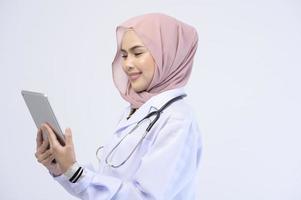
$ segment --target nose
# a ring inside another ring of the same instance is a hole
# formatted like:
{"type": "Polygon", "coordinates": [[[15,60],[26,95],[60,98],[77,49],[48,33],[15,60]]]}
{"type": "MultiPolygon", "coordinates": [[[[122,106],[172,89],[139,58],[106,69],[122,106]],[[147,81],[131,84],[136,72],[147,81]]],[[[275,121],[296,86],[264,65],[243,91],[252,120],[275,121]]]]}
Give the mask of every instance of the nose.
{"type": "Polygon", "coordinates": [[[128,58],[123,61],[124,63],[123,62],[126,71],[131,71],[134,67],[134,63],[132,59],[132,57],[131,59],[128,55],[128,58]]]}

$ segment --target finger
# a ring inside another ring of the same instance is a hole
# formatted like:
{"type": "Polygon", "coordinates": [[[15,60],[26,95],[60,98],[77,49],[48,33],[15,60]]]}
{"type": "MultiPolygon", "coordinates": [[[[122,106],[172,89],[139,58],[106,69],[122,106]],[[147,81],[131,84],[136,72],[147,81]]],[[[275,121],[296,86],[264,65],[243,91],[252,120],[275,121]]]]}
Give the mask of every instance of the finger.
{"type": "Polygon", "coordinates": [[[55,158],[53,154],[51,154],[47,159],[43,160],[42,164],[49,166],[55,158]]]}
{"type": "Polygon", "coordinates": [[[49,142],[50,141],[47,140],[43,141],[42,145],[38,148],[37,153],[41,154],[45,152],[49,147],[49,142]]]}
{"type": "Polygon", "coordinates": [[[65,133],[66,145],[70,145],[73,146],[72,132],[70,128],[67,128],[65,131],[65,133]]]}
{"type": "Polygon", "coordinates": [[[51,147],[57,146],[61,146],[56,137],[54,133],[50,127],[46,124],[44,124],[42,125],[43,131],[44,129],[47,133],[50,145],[51,145],[51,147]]]}
{"type": "Polygon", "coordinates": [[[52,153],[50,150],[45,151],[43,154],[38,154],[37,157],[38,162],[41,162],[46,159],[53,154],[52,153]]]}
{"type": "Polygon", "coordinates": [[[42,144],[43,142],[42,134],[42,130],[43,129],[39,128],[37,133],[36,140],[36,147],[37,151],[38,149],[42,144]]]}

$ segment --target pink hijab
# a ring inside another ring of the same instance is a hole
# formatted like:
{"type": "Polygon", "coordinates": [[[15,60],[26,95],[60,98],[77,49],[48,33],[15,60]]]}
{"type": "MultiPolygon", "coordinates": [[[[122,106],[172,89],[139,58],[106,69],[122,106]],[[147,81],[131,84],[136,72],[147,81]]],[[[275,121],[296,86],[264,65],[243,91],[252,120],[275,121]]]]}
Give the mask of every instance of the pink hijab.
{"type": "Polygon", "coordinates": [[[138,108],[153,96],[165,91],[186,85],[191,73],[195,53],[197,49],[198,39],[197,31],[191,26],[165,14],[157,13],[150,13],[134,17],[122,23],[116,28],[117,46],[117,52],[112,64],[113,80],[122,97],[131,104],[131,108],[138,108]],[[127,29],[132,28],[148,49],[152,55],[155,61],[155,70],[153,78],[146,90],[141,92],[137,93],[132,89],[127,76],[122,68],[121,45],[123,35],[127,29]]]}

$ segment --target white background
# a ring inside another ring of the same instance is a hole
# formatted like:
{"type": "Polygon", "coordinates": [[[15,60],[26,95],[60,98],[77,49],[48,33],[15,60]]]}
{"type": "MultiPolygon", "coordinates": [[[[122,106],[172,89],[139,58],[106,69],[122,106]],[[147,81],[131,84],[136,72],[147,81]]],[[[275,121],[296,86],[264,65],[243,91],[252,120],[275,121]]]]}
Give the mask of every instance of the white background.
{"type": "Polygon", "coordinates": [[[301,116],[300,71],[301,33],[301,2],[296,0],[260,0],[244,1],[232,0],[194,1],[190,0],[182,1],[160,0],[146,1],[122,1],[70,0],[34,1],[0,0],[0,89],[1,93],[0,106],[0,199],[7,200],[29,199],[34,200],[74,199],[57,183],[52,179],[44,168],[34,158],[36,129],[20,93],[21,89],[39,91],[47,93],[62,128],[72,127],[78,160],[83,163],[96,163],[95,151],[111,134],[120,113],[127,104],[120,96],[112,81],[111,64],[116,51],[115,29],[117,25],[130,17],[150,12],[164,12],[196,27],[199,34],[199,46],[195,59],[192,76],[186,88],[188,95],[187,99],[196,110],[203,138],[203,154],[199,176],[199,200],[301,200],[301,131],[300,124],[301,116]]]}

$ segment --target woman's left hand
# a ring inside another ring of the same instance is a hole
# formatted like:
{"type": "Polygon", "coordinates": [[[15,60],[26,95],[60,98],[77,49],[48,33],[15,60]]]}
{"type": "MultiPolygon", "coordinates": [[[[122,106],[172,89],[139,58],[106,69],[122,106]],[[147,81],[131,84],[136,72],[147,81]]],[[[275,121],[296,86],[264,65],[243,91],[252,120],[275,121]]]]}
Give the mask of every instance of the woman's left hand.
{"type": "Polygon", "coordinates": [[[46,124],[42,124],[41,128],[42,128],[43,131],[47,132],[48,138],[50,145],[50,150],[55,159],[63,173],[65,173],[76,161],[74,146],[72,138],[72,133],[70,128],[65,129],[65,146],[61,145],[52,129],[46,124]]]}

